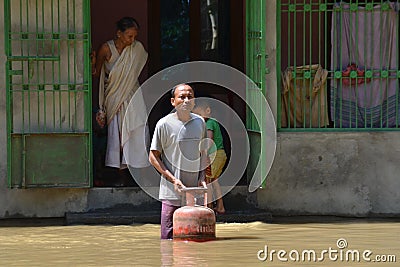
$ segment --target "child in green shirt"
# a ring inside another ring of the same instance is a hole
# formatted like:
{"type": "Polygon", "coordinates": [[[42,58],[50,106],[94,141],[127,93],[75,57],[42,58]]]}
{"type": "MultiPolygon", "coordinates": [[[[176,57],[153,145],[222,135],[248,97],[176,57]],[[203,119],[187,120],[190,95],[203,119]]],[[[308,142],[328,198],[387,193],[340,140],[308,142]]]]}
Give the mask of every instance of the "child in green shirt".
{"type": "MultiPolygon", "coordinates": [[[[208,150],[208,156],[210,160],[211,164],[211,170],[206,171],[206,182],[209,188],[209,196],[215,191],[216,199],[216,206],[215,211],[220,214],[226,213],[225,212],[224,204],[223,204],[221,188],[219,184],[217,179],[221,174],[227,160],[227,157],[224,148],[222,135],[219,123],[215,119],[210,118],[211,112],[211,108],[208,102],[203,99],[196,99],[196,104],[193,110],[193,112],[203,117],[206,122],[207,134],[207,138],[213,140],[213,144],[211,146],[208,150]]],[[[212,208],[212,203],[209,203],[208,207],[212,208]]]]}

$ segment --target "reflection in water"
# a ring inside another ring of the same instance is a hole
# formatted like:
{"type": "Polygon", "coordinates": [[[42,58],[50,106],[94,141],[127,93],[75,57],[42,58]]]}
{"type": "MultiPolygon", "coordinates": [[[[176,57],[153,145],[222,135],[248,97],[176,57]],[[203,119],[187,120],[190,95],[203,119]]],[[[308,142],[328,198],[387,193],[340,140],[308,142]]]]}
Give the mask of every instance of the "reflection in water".
{"type": "MultiPolygon", "coordinates": [[[[331,248],[340,251],[336,243],[338,239],[343,238],[347,243],[346,250],[372,250],[371,260],[377,255],[396,255],[396,261],[400,261],[400,242],[399,238],[400,230],[400,223],[393,221],[377,221],[355,220],[318,223],[299,223],[285,222],[269,224],[259,222],[242,224],[217,224],[217,240],[202,243],[190,242],[177,242],[159,239],[159,225],[103,226],[48,226],[26,227],[0,227],[0,266],[184,266],[366,266],[373,266],[377,263],[361,261],[330,260],[327,254],[323,261],[301,261],[296,262],[289,259],[289,253],[295,251],[315,250],[318,256],[322,250],[331,248]],[[281,250],[286,251],[287,262],[278,260],[277,253],[273,254],[273,259],[268,258],[263,262],[256,257],[258,252],[268,246],[268,252],[281,250]]],[[[398,266],[397,262],[385,262],[378,266],[398,266]]]]}

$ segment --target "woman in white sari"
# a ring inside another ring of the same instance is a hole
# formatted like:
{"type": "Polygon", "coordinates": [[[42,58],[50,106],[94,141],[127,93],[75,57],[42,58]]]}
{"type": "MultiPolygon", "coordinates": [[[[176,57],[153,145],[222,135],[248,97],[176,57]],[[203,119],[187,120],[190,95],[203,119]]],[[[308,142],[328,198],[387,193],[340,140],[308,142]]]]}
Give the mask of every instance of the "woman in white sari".
{"type": "MultiPolygon", "coordinates": [[[[117,22],[117,29],[116,38],[108,41],[102,45],[92,61],[95,65],[93,69],[93,75],[99,78],[99,106],[105,116],[95,116],[100,127],[108,126],[107,133],[108,131],[105,165],[111,167],[123,169],[128,165],[137,168],[141,168],[149,166],[147,150],[148,132],[146,121],[146,111],[142,95],[140,101],[135,100],[135,104],[139,103],[139,107],[134,107],[134,111],[138,113],[134,115],[135,123],[127,123],[134,126],[124,126],[129,128],[124,130],[129,134],[122,141],[123,123],[125,114],[128,109],[128,104],[139,87],[138,78],[147,60],[148,55],[143,46],[136,38],[139,28],[137,21],[130,17],[125,17],[117,22]]],[[[131,106],[128,110],[132,110],[131,106]]]]}

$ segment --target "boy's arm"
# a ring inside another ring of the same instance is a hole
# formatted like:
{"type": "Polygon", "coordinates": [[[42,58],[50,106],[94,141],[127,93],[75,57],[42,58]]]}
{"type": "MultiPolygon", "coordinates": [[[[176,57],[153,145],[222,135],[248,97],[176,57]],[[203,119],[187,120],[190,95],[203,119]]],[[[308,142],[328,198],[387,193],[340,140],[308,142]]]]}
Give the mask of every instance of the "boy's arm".
{"type": "Polygon", "coordinates": [[[213,146],[214,138],[213,130],[207,129],[207,139],[208,137],[207,149],[209,149],[213,146]]]}
{"type": "Polygon", "coordinates": [[[206,175],[205,167],[208,166],[207,157],[207,150],[203,150],[202,152],[201,150],[200,159],[201,163],[200,166],[202,166],[201,170],[199,172],[199,186],[207,187],[206,186],[206,181],[205,183],[206,175]]]}
{"type": "Polygon", "coordinates": [[[213,131],[208,129],[206,131],[207,139],[209,139],[204,150],[201,151],[201,157],[200,159],[202,168],[199,173],[199,186],[207,187],[206,186],[206,168],[209,164],[208,155],[208,150],[212,145],[212,141],[211,143],[210,139],[213,140],[213,131]]]}
{"type": "Polygon", "coordinates": [[[213,130],[207,129],[207,138],[211,139],[212,140],[215,138],[212,136],[214,136],[213,132],[214,134],[213,130]]]}
{"type": "Polygon", "coordinates": [[[180,189],[185,188],[185,187],[182,182],[173,175],[165,166],[161,159],[161,155],[160,151],[156,150],[150,150],[149,156],[149,160],[151,164],[155,167],[157,171],[161,173],[166,179],[168,181],[172,183],[177,191],[180,192],[180,189]]]}

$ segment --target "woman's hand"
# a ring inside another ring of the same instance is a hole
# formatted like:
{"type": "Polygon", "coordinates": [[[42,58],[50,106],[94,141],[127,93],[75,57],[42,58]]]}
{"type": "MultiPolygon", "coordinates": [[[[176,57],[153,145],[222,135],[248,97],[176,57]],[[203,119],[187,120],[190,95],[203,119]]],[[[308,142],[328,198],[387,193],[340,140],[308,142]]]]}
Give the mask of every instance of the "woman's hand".
{"type": "Polygon", "coordinates": [[[101,128],[105,128],[104,127],[106,123],[106,113],[103,111],[105,110],[99,109],[97,113],[96,114],[96,121],[101,128]]]}

